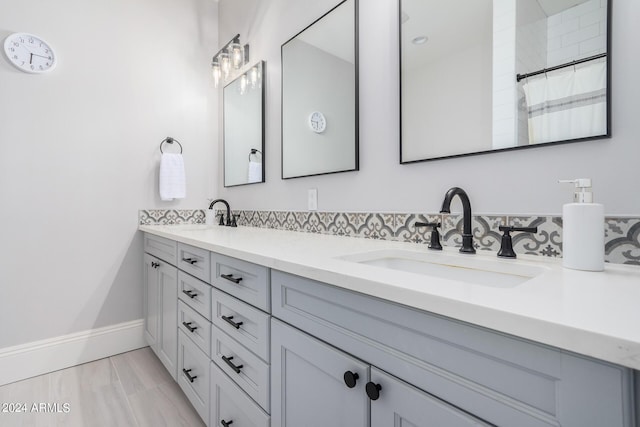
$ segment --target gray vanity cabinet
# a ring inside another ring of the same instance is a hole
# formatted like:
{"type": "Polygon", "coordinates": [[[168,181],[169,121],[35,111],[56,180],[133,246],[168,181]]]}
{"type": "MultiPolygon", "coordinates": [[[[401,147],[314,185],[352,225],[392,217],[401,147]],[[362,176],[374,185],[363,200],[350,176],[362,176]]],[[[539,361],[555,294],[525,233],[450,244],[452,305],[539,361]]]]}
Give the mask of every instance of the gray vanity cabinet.
{"type": "MultiPolygon", "coordinates": [[[[633,374],[631,370],[479,327],[290,274],[272,270],[272,415],[274,419],[293,413],[298,416],[311,412],[305,426],[320,426],[313,417],[341,412],[345,385],[340,383],[340,369],[325,365],[325,356],[318,356],[324,347],[323,354],[349,354],[371,366],[371,383],[381,385],[377,399],[371,400],[371,426],[396,426],[404,416],[408,425],[425,426],[491,425],[522,427],[637,427],[633,407],[633,374]],[[321,386],[314,398],[307,396],[315,390],[307,381],[318,382],[321,386]],[[324,409],[315,415],[315,401],[324,409]],[[276,318],[290,325],[286,330],[276,318]],[[325,378],[332,375],[336,377],[331,382],[325,378]]],[[[367,399],[365,392],[361,390],[358,397],[367,399]]],[[[366,382],[358,380],[357,388],[366,382]]]]}
{"type": "Polygon", "coordinates": [[[177,332],[176,328],[177,318],[177,268],[156,257],[146,253],[144,259],[144,335],[147,342],[175,380],[177,371],[177,332]]]}
{"type": "Polygon", "coordinates": [[[327,426],[348,427],[369,427],[369,402],[365,392],[365,385],[369,378],[369,366],[361,361],[277,320],[273,319],[271,324],[272,336],[272,425],[280,427],[323,427],[327,426]],[[344,378],[346,371],[357,376],[351,389],[346,384],[344,378]]]}

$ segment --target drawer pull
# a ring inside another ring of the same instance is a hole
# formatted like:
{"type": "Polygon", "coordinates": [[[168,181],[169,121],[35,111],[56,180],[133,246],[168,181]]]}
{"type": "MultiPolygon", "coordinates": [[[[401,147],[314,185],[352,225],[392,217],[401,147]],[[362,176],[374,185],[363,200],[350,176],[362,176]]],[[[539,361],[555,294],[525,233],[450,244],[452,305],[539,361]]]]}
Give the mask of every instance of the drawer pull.
{"type": "Polygon", "coordinates": [[[196,330],[199,328],[191,326],[193,322],[182,322],[183,325],[192,333],[196,330]]]}
{"type": "Polygon", "coordinates": [[[192,290],[183,290],[182,292],[192,299],[196,297],[198,294],[192,290]]]}
{"type": "Polygon", "coordinates": [[[230,361],[234,358],[233,356],[231,357],[221,356],[225,363],[238,374],[240,374],[241,370],[242,367],[243,369],[243,365],[239,365],[237,366],[230,361]]]}
{"type": "Polygon", "coordinates": [[[228,323],[232,326],[237,329],[239,329],[242,324],[243,326],[243,322],[237,322],[237,323],[232,320],[235,317],[233,316],[221,316],[222,320],[226,321],[228,323]]]}
{"type": "Polygon", "coordinates": [[[182,261],[186,262],[192,265],[198,262],[198,260],[197,259],[189,258],[183,258],[182,261]]]}
{"type": "Polygon", "coordinates": [[[380,390],[382,389],[381,385],[373,383],[374,382],[368,382],[365,387],[367,396],[372,400],[377,400],[380,396],[380,390]]]}
{"type": "Polygon", "coordinates": [[[188,373],[192,371],[192,369],[188,369],[188,370],[183,368],[182,370],[184,374],[189,380],[192,384],[197,377],[198,376],[192,376],[188,373]]]}
{"type": "Polygon", "coordinates": [[[236,277],[238,278],[233,277],[233,274],[221,274],[220,276],[223,278],[236,284],[239,284],[241,280],[242,282],[242,277],[236,277]]]}
{"type": "Polygon", "coordinates": [[[343,378],[345,383],[348,388],[354,388],[356,385],[357,380],[359,377],[358,373],[355,373],[350,371],[346,371],[344,374],[343,378]]]}
{"type": "Polygon", "coordinates": [[[161,265],[159,263],[152,261],[151,263],[151,267],[153,268],[157,268],[161,265]]]}
{"type": "Polygon", "coordinates": [[[221,422],[220,422],[222,426],[227,427],[232,424],[233,424],[233,421],[231,420],[229,421],[221,420],[221,422]]]}

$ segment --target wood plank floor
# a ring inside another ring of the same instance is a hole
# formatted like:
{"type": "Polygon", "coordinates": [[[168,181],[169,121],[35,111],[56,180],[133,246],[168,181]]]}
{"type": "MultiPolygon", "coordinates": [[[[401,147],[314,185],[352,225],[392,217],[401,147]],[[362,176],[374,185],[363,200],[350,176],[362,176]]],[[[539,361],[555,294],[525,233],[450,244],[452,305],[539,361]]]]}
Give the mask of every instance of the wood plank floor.
{"type": "Polygon", "coordinates": [[[69,427],[162,427],[204,427],[205,425],[180,389],[151,350],[148,347],[29,379],[0,387],[0,427],[48,427],[52,426],[69,427]],[[16,412],[19,408],[24,412],[16,412]]]}

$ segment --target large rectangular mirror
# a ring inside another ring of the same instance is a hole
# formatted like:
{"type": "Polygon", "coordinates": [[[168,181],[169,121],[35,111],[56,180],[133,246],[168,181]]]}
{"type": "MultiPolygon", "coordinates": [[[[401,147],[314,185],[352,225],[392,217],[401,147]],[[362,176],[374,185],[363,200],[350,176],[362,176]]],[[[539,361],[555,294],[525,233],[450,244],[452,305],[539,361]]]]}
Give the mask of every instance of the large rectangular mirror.
{"type": "Polygon", "coordinates": [[[346,0],[282,45],[282,179],[358,170],[358,105],[357,0],[346,0]]]}
{"type": "Polygon", "coordinates": [[[262,61],[249,68],[250,69],[224,87],[223,96],[223,138],[224,160],[224,186],[228,187],[263,182],[265,177],[264,162],[264,86],[265,63],[262,61]]]}
{"type": "Polygon", "coordinates": [[[607,57],[609,44],[611,0],[399,0],[400,10],[401,137],[400,162],[403,163],[601,138],[610,136],[610,109],[609,94],[610,62],[607,57]]]}

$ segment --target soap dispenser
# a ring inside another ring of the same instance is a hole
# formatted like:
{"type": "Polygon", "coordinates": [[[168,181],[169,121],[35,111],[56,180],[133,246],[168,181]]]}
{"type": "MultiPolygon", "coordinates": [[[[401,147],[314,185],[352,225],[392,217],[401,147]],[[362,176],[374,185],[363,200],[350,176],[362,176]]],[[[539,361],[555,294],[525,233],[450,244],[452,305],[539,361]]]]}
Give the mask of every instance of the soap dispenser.
{"type": "Polygon", "coordinates": [[[560,183],[575,183],[574,202],[563,205],[562,215],[563,219],[563,266],[570,269],[590,271],[604,271],[604,208],[602,204],[593,203],[593,197],[591,179],[587,178],[570,180],[559,180],[560,183]]]}

